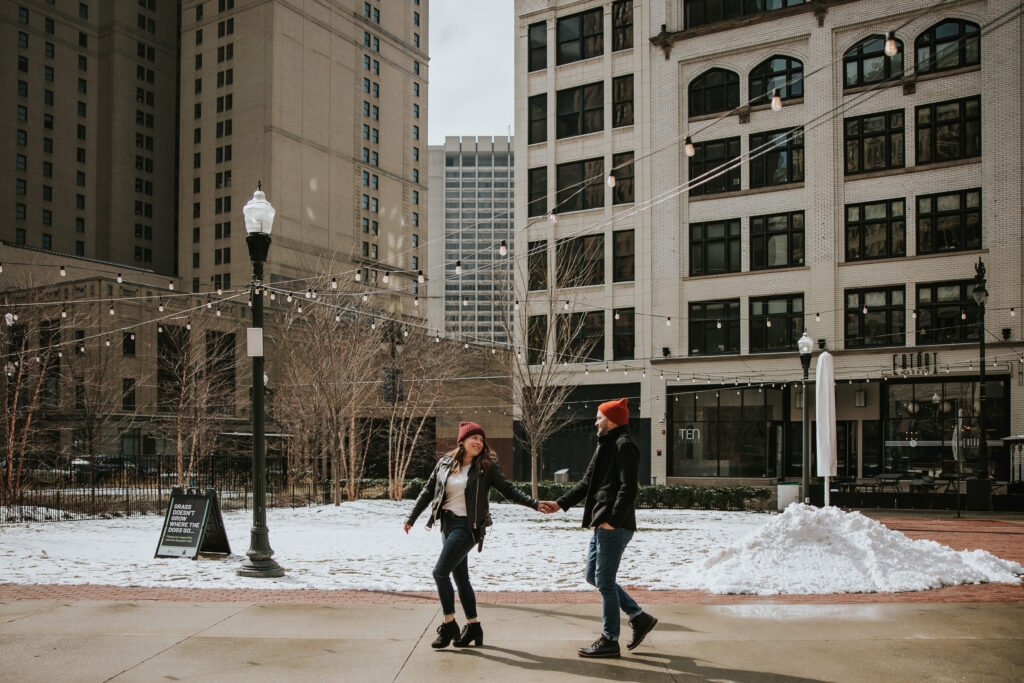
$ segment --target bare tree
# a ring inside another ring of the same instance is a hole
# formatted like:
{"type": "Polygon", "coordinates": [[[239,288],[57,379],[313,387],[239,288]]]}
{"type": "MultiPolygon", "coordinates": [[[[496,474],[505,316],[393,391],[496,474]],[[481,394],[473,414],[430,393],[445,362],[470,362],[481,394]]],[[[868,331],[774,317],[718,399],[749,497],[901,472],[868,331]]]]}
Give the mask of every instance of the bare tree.
{"type": "Polygon", "coordinates": [[[501,290],[495,309],[498,322],[507,335],[513,352],[506,355],[508,384],[512,394],[514,412],[530,455],[532,496],[537,497],[541,455],[546,442],[571,421],[571,417],[564,417],[561,408],[574,389],[575,365],[604,359],[604,309],[588,310],[578,287],[603,282],[603,235],[561,239],[556,244],[554,277],[549,276],[547,242],[535,247],[524,257],[510,261],[508,268],[516,268],[515,277],[509,277],[508,271],[495,273],[497,281],[507,283],[510,289],[501,290]]]}

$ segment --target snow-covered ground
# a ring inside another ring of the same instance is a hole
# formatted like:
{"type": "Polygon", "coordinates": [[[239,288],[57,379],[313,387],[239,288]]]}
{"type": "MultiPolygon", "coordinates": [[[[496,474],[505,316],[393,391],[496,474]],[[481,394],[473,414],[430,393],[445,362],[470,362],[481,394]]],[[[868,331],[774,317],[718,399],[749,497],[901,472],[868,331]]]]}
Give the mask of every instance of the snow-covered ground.
{"type": "MultiPolygon", "coordinates": [[[[290,588],[393,590],[434,590],[431,571],[441,545],[439,530],[425,530],[423,516],[407,537],[401,527],[412,501],[362,501],[335,506],[268,510],[268,525],[276,559],[288,572],[282,579],[239,578],[235,573],[248,547],[252,513],[242,510],[223,513],[233,555],[223,559],[153,559],[163,523],[163,516],[61,522],[31,522],[0,526],[0,574],[2,582],[212,588],[290,588]]],[[[897,592],[966,583],[1019,581],[1024,569],[1019,564],[1001,560],[984,551],[958,552],[932,541],[914,541],[862,515],[793,504],[782,514],[680,510],[637,510],[639,529],[626,551],[619,573],[619,583],[662,589],[702,589],[717,593],[802,593],[897,592]]],[[[591,532],[580,529],[581,509],[545,516],[521,506],[498,504],[492,506],[493,523],[482,553],[470,553],[471,576],[476,589],[516,591],[594,590],[582,581],[584,555],[591,532]]]]}

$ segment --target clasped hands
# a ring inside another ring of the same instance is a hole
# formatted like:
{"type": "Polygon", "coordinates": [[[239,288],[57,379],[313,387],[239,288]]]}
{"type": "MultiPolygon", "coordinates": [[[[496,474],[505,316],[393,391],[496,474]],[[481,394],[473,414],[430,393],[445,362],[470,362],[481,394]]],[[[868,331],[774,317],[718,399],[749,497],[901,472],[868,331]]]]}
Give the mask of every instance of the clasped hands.
{"type": "Polygon", "coordinates": [[[538,511],[545,514],[550,514],[558,511],[562,508],[554,501],[539,501],[538,511]]]}

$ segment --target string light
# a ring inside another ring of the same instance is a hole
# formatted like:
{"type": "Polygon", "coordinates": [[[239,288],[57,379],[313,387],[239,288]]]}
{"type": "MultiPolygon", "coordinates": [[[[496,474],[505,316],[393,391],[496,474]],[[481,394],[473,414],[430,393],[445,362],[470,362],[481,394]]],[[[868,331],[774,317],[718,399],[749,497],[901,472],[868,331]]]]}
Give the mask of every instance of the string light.
{"type": "Polygon", "coordinates": [[[338,286],[337,279],[336,277],[332,276],[331,281],[331,289],[333,290],[337,290],[338,286]]]}
{"type": "Polygon", "coordinates": [[[862,313],[866,315],[868,312],[868,308],[865,303],[862,309],[862,313]]]}
{"type": "Polygon", "coordinates": [[[898,46],[892,31],[888,31],[886,35],[884,47],[884,52],[888,57],[892,57],[896,55],[898,51],[898,46]]]}
{"type": "Polygon", "coordinates": [[[215,313],[217,317],[221,317],[221,311],[219,307],[219,306],[215,309],[215,313]]]}
{"type": "Polygon", "coordinates": [[[3,271],[2,263],[0,263],[0,273],[4,272],[3,271]]]}
{"type": "Polygon", "coordinates": [[[694,145],[690,136],[686,136],[684,149],[687,157],[693,157],[695,154],[695,149],[694,145]]]}
{"type": "Polygon", "coordinates": [[[620,318],[620,314],[619,311],[615,311],[614,315],[614,319],[617,320],[621,319],[620,318]]]}
{"type": "Polygon", "coordinates": [[[414,299],[414,306],[418,307],[419,305],[419,300],[418,296],[415,296],[414,299]]]}
{"type": "Polygon", "coordinates": [[[564,311],[565,310],[569,310],[570,306],[570,302],[567,300],[566,300],[563,306],[564,311]]]}
{"type": "Polygon", "coordinates": [[[174,283],[173,281],[169,281],[168,285],[168,289],[170,290],[174,290],[174,283]]]}
{"type": "Polygon", "coordinates": [[[717,320],[716,325],[717,329],[721,329],[722,328],[722,324],[721,320],[717,320]]]}
{"type": "Polygon", "coordinates": [[[312,291],[311,289],[307,289],[305,296],[306,299],[311,299],[312,297],[312,291]]]}
{"type": "Polygon", "coordinates": [[[385,272],[383,276],[382,281],[384,284],[388,284],[388,283],[390,279],[390,274],[389,272],[385,272]]]}
{"type": "Polygon", "coordinates": [[[365,292],[362,296],[362,302],[364,303],[368,302],[368,296],[365,292]]]}
{"type": "Polygon", "coordinates": [[[820,322],[821,318],[820,312],[815,314],[815,320],[816,322],[820,322]]]}
{"type": "Polygon", "coordinates": [[[780,111],[782,108],[782,100],[779,94],[777,89],[773,89],[772,93],[771,102],[771,109],[774,111],[780,111]]]}
{"type": "Polygon", "coordinates": [[[553,224],[557,224],[558,220],[557,210],[553,208],[548,215],[549,221],[553,224]]]}
{"type": "MultiPolygon", "coordinates": [[[[1011,317],[1015,317],[1015,308],[1013,307],[1011,307],[1010,311],[1010,315],[1011,317]]],[[[0,272],[2,272],[2,269],[0,269],[0,272]]]]}
{"type": "Polygon", "coordinates": [[[916,308],[912,310],[912,319],[917,319],[917,312],[916,308]]]}
{"type": "Polygon", "coordinates": [[[287,303],[291,303],[293,299],[293,298],[289,292],[286,297],[286,301],[287,303]]]}
{"type": "Polygon", "coordinates": [[[118,273],[116,277],[116,280],[118,284],[124,283],[123,282],[123,278],[121,273],[118,273]]]}
{"type": "Polygon", "coordinates": [[[469,304],[468,297],[464,297],[462,303],[463,307],[467,307],[469,304]]]}
{"type": "Polygon", "coordinates": [[[212,309],[212,301],[210,296],[209,295],[207,296],[206,305],[207,309],[212,309]]]}
{"type": "Polygon", "coordinates": [[[439,334],[435,334],[435,343],[439,343],[440,341],[440,339],[439,334]]]}
{"type": "Polygon", "coordinates": [[[297,312],[298,314],[302,314],[303,313],[303,309],[302,304],[303,303],[299,302],[297,308],[297,312]]]}
{"type": "Polygon", "coordinates": [[[66,318],[67,316],[66,305],[62,303],[61,318],[66,318]]]}
{"type": "Polygon", "coordinates": [[[105,341],[105,345],[108,347],[112,346],[111,345],[111,342],[109,337],[107,337],[105,341]]]}
{"type": "Polygon", "coordinates": [[[666,321],[666,325],[667,327],[671,327],[671,317],[668,317],[666,321]]]}
{"type": "Polygon", "coordinates": [[[61,277],[65,277],[67,273],[66,274],[66,269],[64,265],[61,265],[59,269],[59,273],[61,277]]]}
{"type": "Polygon", "coordinates": [[[418,270],[417,275],[417,281],[419,284],[423,284],[425,282],[425,278],[424,274],[422,270],[418,270]]]}
{"type": "Polygon", "coordinates": [[[191,330],[191,325],[190,318],[188,318],[186,324],[186,328],[187,330],[191,330]]]}
{"type": "Polygon", "coordinates": [[[220,287],[218,287],[216,291],[219,297],[223,295],[223,289],[220,287]]]}
{"type": "Polygon", "coordinates": [[[500,256],[506,256],[508,252],[507,245],[507,241],[502,239],[499,248],[499,252],[500,256]]]}
{"type": "Polygon", "coordinates": [[[961,314],[961,318],[962,320],[966,320],[967,319],[967,315],[965,310],[962,310],[961,314]]]}
{"type": "Polygon", "coordinates": [[[766,321],[766,327],[772,327],[772,322],[770,318],[769,317],[766,321]]]}
{"type": "Polygon", "coordinates": [[[109,308],[109,315],[113,316],[114,314],[115,316],[115,310],[113,305],[112,300],[111,300],[109,308]]]}
{"type": "Polygon", "coordinates": [[[357,270],[354,276],[355,283],[356,282],[361,282],[361,272],[357,270]]]}
{"type": "Polygon", "coordinates": [[[609,188],[614,188],[616,184],[616,180],[614,175],[609,175],[607,179],[607,184],[609,188]]]}
{"type": "Polygon", "coordinates": [[[158,311],[163,313],[164,309],[164,305],[162,299],[163,298],[158,298],[158,311]]]}
{"type": "Polygon", "coordinates": [[[455,266],[455,273],[458,277],[462,275],[462,267],[461,260],[457,260],[455,266]]]}
{"type": "Polygon", "coordinates": [[[519,303],[517,299],[514,303],[514,311],[519,311],[519,303]]]}

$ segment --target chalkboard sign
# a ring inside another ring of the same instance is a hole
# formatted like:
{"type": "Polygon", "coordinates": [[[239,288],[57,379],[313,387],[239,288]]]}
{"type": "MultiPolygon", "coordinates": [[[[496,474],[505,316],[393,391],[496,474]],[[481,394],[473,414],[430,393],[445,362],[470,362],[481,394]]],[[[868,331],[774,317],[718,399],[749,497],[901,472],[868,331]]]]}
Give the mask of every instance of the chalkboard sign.
{"type": "Polygon", "coordinates": [[[230,550],[216,494],[214,489],[208,489],[204,492],[194,489],[184,490],[176,486],[172,490],[164,523],[155,557],[188,557],[195,559],[199,553],[229,554],[230,550]]]}

